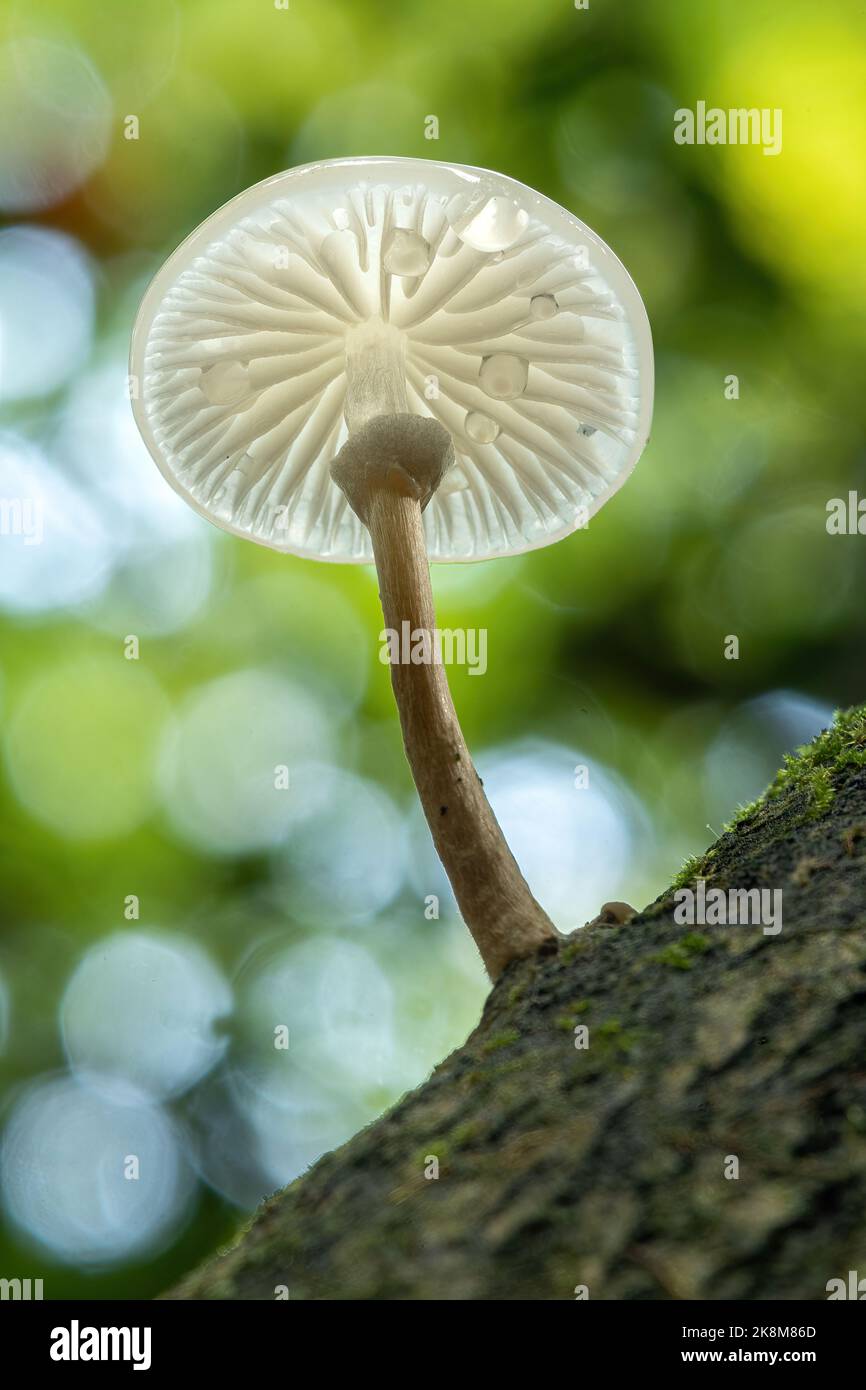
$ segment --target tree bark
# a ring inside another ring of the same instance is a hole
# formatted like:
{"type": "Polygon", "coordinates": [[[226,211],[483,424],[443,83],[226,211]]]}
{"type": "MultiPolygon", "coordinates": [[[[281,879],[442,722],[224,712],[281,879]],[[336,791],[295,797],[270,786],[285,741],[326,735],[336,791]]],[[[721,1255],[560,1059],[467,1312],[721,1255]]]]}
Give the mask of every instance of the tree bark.
{"type": "Polygon", "coordinates": [[[574,1299],[579,1286],[604,1299],[825,1299],[827,1281],[866,1266],[866,717],[861,709],[788,768],[769,794],[690,869],[706,877],[707,888],[783,890],[783,930],[773,936],[757,925],[682,926],[674,920],[675,886],[695,886],[690,873],[625,926],[591,926],[564,941],[557,953],[513,962],[493,988],[476,1031],[416,1091],[264,1206],[233,1249],[191,1275],[168,1297],[183,1299],[273,1299],[283,1285],[293,1299],[574,1299]],[[588,1027],[588,1047],[576,1047],[575,1027],[588,1027]]]}

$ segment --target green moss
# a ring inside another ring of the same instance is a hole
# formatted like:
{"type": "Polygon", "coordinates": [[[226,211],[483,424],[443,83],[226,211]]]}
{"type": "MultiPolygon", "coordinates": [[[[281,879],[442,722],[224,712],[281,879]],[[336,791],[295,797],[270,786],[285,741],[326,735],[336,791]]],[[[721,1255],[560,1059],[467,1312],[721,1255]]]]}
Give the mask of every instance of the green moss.
{"type": "Polygon", "coordinates": [[[862,1134],[866,1134],[866,1110],[860,1105],[854,1104],[849,1106],[846,1112],[846,1118],[848,1122],[857,1133],[862,1134]]]}
{"type": "Polygon", "coordinates": [[[682,939],[681,945],[689,952],[702,953],[708,949],[712,944],[711,938],[702,933],[690,932],[685,935],[682,939]]]}
{"type": "Polygon", "coordinates": [[[479,1132],[477,1124],[473,1123],[464,1123],[456,1127],[453,1131],[451,1136],[451,1140],[455,1148],[462,1148],[467,1146],[474,1142],[478,1136],[479,1132]]]}
{"type": "Polygon", "coordinates": [[[573,940],[561,949],[560,954],[560,959],[566,963],[571,963],[586,947],[588,938],[582,937],[578,932],[579,939],[573,940]]]}
{"type": "Polygon", "coordinates": [[[570,1005],[555,1021],[555,1026],[565,1032],[571,1032],[578,1021],[580,1015],[587,1012],[592,1006],[592,1000],[582,999],[570,1005]]]}
{"type": "Polygon", "coordinates": [[[429,1158],[433,1157],[437,1159],[441,1170],[448,1164],[452,1150],[451,1142],[441,1138],[431,1141],[415,1151],[409,1168],[413,1174],[423,1173],[429,1158]]]}
{"type": "Polygon", "coordinates": [[[513,1073],[524,1070],[532,1057],[525,1055],[499,1064],[491,1069],[490,1073],[491,1077],[495,1079],[497,1086],[501,1081],[501,1079],[513,1073]]]}
{"type": "Polygon", "coordinates": [[[514,1043],[519,1040],[519,1034],[517,1030],[512,1029],[496,1035],[487,1041],[482,1048],[482,1052],[486,1055],[494,1052],[502,1048],[510,1046],[514,1043]]]}
{"type": "Polygon", "coordinates": [[[511,989],[507,997],[508,1005],[512,1007],[516,1005],[524,994],[525,987],[524,984],[515,984],[511,989]]]}
{"type": "Polygon", "coordinates": [[[207,1298],[211,1300],[220,1301],[230,1301],[236,1298],[236,1290],[230,1278],[226,1277],[221,1279],[215,1279],[210,1286],[207,1293],[207,1298]]]}
{"type": "Polygon", "coordinates": [[[828,812],[834,797],[833,774],[847,767],[866,766],[866,706],[860,706],[844,712],[837,712],[831,725],[809,744],[786,756],[778,773],[762,797],[737,812],[726,829],[731,829],[749,819],[765,804],[789,792],[802,798],[802,819],[816,819],[828,812]]]}
{"type": "Polygon", "coordinates": [[[609,1037],[621,1034],[623,1030],[620,1020],[612,1018],[599,1025],[595,1030],[597,1036],[609,1037]]]}
{"type": "Polygon", "coordinates": [[[711,939],[702,933],[688,933],[679,941],[671,944],[649,958],[653,961],[675,969],[684,970],[691,970],[695,963],[695,957],[706,951],[712,944],[711,939]]]}
{"type": "Polygon", "coordinates": [[[654,961],[674,969],[689,970],[694,967],[694,960],[683,950],[679,944],[673,944],[652,957],[654,961]]]}
{"type": "Polygon", "coordinates": [[[687,886],[699,877],[706,879],[713,877],[712,861],[716,850],[712,848],[702,856],[690,856],[683,864],[672,882],[671,889],[675,890],[687,886]]]}
{"type": "Polygon", "coordinates": [[[590,1054],[596,1048],[600,1050],[602,1054],[610,1057],[629,1052],[637,1043],[638,1037],[636,1031],[624,1029],[620,1020],[614,1018],[608,1020],[592,1029],[590,1035],[590,1054]]]}
{"type": "Polygon", "coordinates": [[[749,803],[740,806],[723,828],[724,832],[731,832],[739,825],[751,819],[760,809],[764,802],[766,792],[762,796],[749,803]]]}
{"type": "Polygon", "coordinates": [[[673,878],[671,886],[673,889],[682,888],[696,878],[701,867],[702,857],[697,855],[692,855],[685,860],[677,874],[673,878]]]}

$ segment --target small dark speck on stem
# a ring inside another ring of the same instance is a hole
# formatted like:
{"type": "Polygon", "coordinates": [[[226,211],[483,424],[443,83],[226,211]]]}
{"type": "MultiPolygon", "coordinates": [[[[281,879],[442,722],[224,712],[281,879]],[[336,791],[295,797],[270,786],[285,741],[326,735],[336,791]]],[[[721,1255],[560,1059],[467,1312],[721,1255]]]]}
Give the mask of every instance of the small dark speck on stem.
{"type": "Polygon", "coordinates": [[[447,812],[447,806],[442,806],[440,809],[440,815],[445,815],[447,812]]]}

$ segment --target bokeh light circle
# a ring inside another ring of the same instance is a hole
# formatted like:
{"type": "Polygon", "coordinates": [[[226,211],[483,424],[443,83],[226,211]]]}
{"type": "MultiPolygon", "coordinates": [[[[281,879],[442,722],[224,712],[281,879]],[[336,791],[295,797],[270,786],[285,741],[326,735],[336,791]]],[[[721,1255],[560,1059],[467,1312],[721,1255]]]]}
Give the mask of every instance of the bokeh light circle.
{"type": "Polygon", "coordinates": [[[281,887],[281,896],[294,917],[314,927],[326,922],[340,926],[363,922],[386,908],[402,888],[406,865],[406,826],[396,805],[382,788],[356,774],[320,763],[304,763],[298,770],[293,784],[299,816],[277,861],[276,874],[281,887]]]}
{"type": "Polygon", "coordinates": [[[13,214],[41,210],[60,202],[88,179],[105,157],[109,143],[112,117],[112,102],[103,81],[84,51],[72,43],[32,36],[12,40],[0,47],[0,211],[13,214]]]}
{"type": "Polygon", "coordinates": [[[291,1088],[299,1073],[318,1083],[326,1082],[335,1093],[358,1095],[361,1090],[383,1084],[389,1073],[395,1048],[393,991],[386,974],[370,952],[357,943],[343,938],[315,936],[286,949],[275,946],[260,948],[246,964],[237,985],[243,1041],[239,1071],[261,1094],[276,1104],[290,1103],[291,1088]],[[288,1049],[275,1046],[276,1029],[288,1029],[288,1049]]]}
{"type": "Polygon", "coordinates": [[[133,419],[126,362],[112,357],[89,370],[74,383],[59,421],[57,452],[86,487],[115,547],[111,587],[85,613],[91,623],[106,633],[133,632],[140,636],[163,636],[188,626],[205,606],[213,580],[214,532],[168,487],[155,469],[133,419]]]}
{"type": "Polygon", "coordinates": [[[45,395],[59,388],[83,363],[91,347],[94,313],[94,285],[91,264],[79,244],[67,235],[49,228],[19,226],[0,231],[0,402],[45,395]]]}
{"type": "Polygon", "coordinates": [[[231,1011],[232,993],[218,970],[198,946],[179,937],[132,932],[115,934],[94,945],[80,961],[65,990],[60,1013],[63,1041],[71,1068],[78,1074],[94,1074],[90,1083],[111,1089],[117,1078],[158,1100],[187,1090],[216,1064],[227,1042],[214,1028],[231,1011]]]}
{"type": "Polygon", "coordinates": [[[173,1240],[187,1212],[193,1183],[176,1127],[162,1110],[130,1095],[120,1105],[67,1078],[54,1076],[30,1083],[18,1098],[7,1121],[0,1149],[0,1193],[7,1218],[23,1235],[66,1264],[107,1267],[149,1253],[173,1240]]]}
{"type": "Polygon", "coordinates": [[[302,759],[330,753],[330,739],[326,720],[312,696],[284,678],[264,670],[242,669],[208,683],[191,693],[166,739],[160,756],[160,780],[166,814],[176,834],[203,850],[220,854],[245,854],[276,845],[303,811],[293,787],[292,777],[302,759]]]}
{"type": "Polygon", "coordinates": [[[0,569],[0,608],[29,619],[43,612],[74,607],[100,595],[109,579],[114,543],[89,499],[59,472],[34,445],[12,433],[0,434],[0,542],[5,560],[0,569]]]}

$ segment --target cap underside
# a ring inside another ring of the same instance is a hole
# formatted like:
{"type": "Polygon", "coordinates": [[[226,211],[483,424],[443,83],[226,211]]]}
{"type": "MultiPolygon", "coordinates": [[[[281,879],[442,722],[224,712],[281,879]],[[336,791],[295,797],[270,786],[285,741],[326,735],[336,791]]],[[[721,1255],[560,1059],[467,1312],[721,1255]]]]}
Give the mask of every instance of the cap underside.
{"type": "Polygon", "coordinates": [[[202,224],[161,269],[144,298],[134,333],[131,370],[140,385],[135,414],[149,449],[170,483],[213,523],[275,549],[332,561],[369,562],[370,536],[330,477],[329,466],[346,439],[346,341],[363,323],[387,333],[402,357],[409,411],[439,420],[453,437],[457,461],[423,514],[431,560],[475,560],[516,553],[552,542],[582,525],[625,480],[647,441],[652,408],[653,366],[649,326],[640,296],[619,260],[591,230],[549,200],[500,175],[416,159],[337,160],[288,172],[249,189],[202,224]]]}

